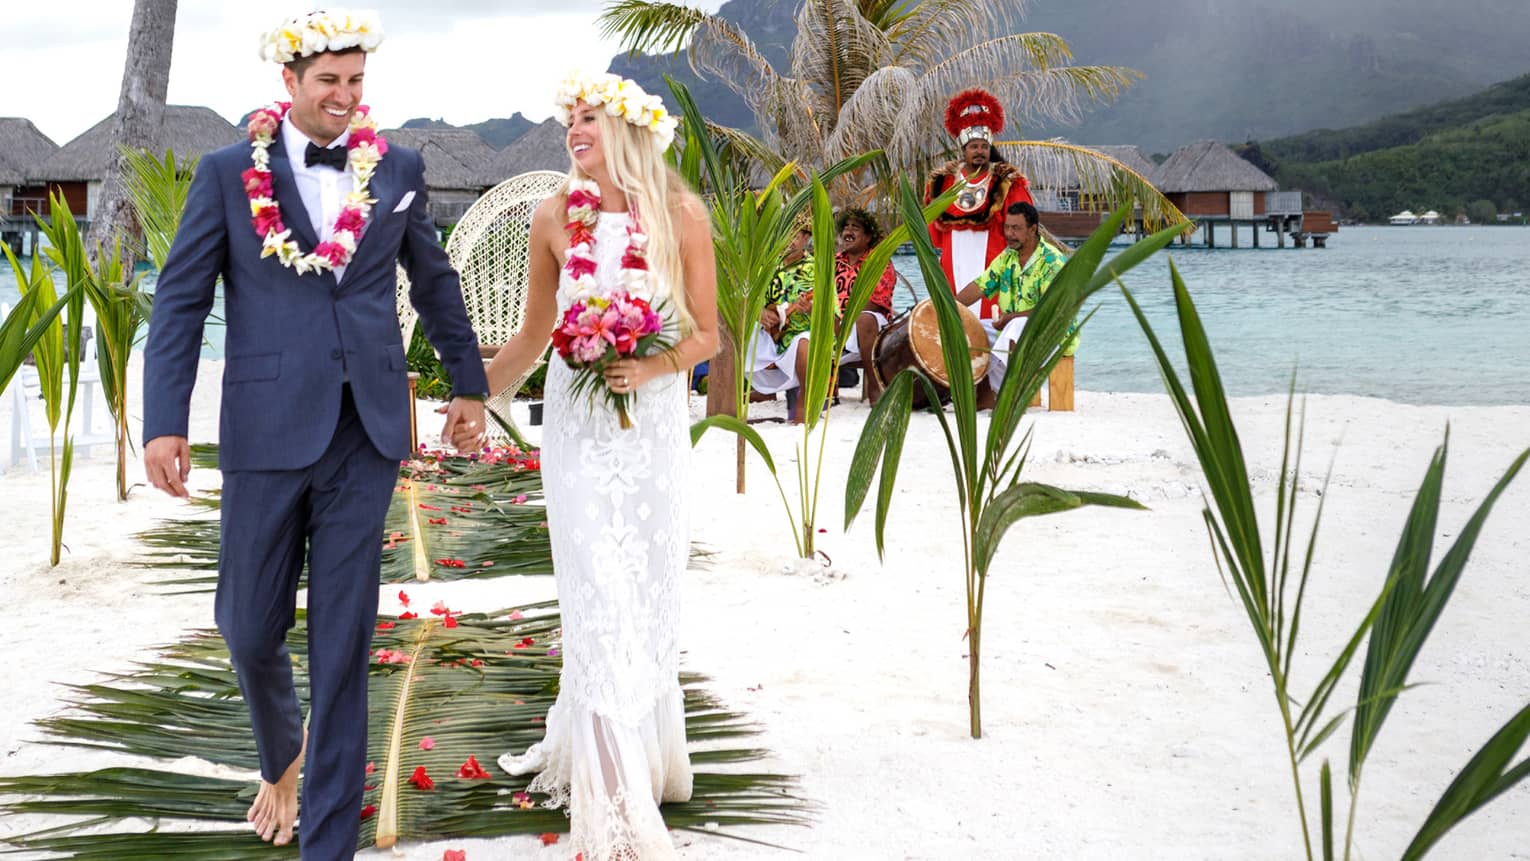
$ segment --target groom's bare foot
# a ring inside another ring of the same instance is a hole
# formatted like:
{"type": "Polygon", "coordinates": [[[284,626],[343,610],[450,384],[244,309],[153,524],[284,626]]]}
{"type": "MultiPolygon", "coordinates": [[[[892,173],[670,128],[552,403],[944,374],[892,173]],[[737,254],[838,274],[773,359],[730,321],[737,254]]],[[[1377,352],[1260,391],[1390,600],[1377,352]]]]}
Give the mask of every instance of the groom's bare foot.
{"type": "Polygon", "coordinates": [[[293,838],[293,831],[298,812],[299,777],[306,750],[307,733],[305,729],[303,745],[297,757],[274,785],[261,780],[256,799],[249,809],[247,817],[262,840],[280,846],[289,844],[293,838]]]}

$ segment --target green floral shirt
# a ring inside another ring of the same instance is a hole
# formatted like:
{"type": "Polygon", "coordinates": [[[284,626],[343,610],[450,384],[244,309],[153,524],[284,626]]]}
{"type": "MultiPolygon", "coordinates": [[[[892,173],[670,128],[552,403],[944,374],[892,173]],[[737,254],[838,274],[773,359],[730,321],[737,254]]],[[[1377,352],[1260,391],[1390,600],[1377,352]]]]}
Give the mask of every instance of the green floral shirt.
{"type": "MultiPolygon", "coordinates": [[[[814,281],[814,261],[810,254],[801,259],[778,270],[767,290],[767,306],[790,305],[801,297],[812,293],[814,281]]],[[[810,329],[811,318],[807,313],[793,312],[782,323],[777,340],[778,346],[784,348],[798,335],[810,329]]]]}
{"type": "MultiPolygon", "coordinates": [[[[1056,247],[1042,239],[1023,266],[1015,249],[1007,248],[996,257],[979,279],[985,296],[994,300],[1002,314],[1032,311],[1039,303],[1042,295],[1066,262],[1066,257],[1056,247]]],[[[1064,355],[1073,355],[1078,347],[1077,321],[1070,327],[1064,349],[1064,355]]]]}

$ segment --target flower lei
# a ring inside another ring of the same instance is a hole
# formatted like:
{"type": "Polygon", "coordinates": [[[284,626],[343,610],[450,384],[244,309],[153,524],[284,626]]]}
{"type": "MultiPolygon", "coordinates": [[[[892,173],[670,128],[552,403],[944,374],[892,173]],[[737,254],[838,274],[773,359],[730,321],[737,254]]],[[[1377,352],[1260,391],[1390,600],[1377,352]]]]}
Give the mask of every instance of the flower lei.
{"type": "MultiPolygon", "coordinates": [[[[594,181],[571,179],[566,205],[567,220],[565,228],[570,234],[569,247],[563,270],[568,274],[573,286],[571,298],[576,301],[601,295],[596,276],[597,265],[594,255],[595,238],[593,231],[598,221],[601,198],[599,186],[594,181]]],[[[629,295],[647,300],[651,298],[648,288],[648,265],[646,257],[647,235],[640,230],[635,205],[628,228],[628,245],[621,261],[621,285],[629,295]]]]}
{"type": "Polygon", "coordinates": [[[291,103],[279,102],[253,113],[248,123],[253,167],[241,175],[250,204],[253,226],[262,243],[261,258],[275,255],[283,265],[293,269],[300,275],[310,272],[323,272],[348,265],[375,200],[368,197],[369,181],[388,148],[385,139],[377,134],[377,124],[370,118],[368,106],[358,106],[349,126],[348,164],[356,183],[337,217],[331,239],[320,243],[309,254],[304,254],[284,224],[279,205],[274,196],[269,151],[277,129],[288,113],[291,103]]]}

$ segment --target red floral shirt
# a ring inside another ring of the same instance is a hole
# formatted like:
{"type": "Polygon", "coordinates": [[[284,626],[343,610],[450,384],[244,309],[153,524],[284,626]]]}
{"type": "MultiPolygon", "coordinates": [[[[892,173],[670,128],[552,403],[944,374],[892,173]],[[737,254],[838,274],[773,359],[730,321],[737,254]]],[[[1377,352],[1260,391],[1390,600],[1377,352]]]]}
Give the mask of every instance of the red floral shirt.
{"type": "MultiPolygon", "coordinates": [[[[880,313],[889,317],[893,316],[892,305],[892,295],[896,282],[896,275],[890,262],[873,291],[865,309],[880,313]]],[[[841,313],[843,312],[850,295],[852,286],[864,257],[852,265],[842,253],[836,255],[834,275],[841,313]]]]}

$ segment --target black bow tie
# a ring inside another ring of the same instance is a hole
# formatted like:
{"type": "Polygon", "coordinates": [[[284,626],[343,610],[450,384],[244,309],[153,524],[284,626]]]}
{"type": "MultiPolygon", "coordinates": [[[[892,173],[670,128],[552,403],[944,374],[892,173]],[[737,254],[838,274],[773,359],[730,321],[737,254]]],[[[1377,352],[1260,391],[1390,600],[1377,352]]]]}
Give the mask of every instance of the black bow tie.
{"type": "Polygon", "coordinates": [[[347,149],[341,146],[326,148],[321,148],[310,141],[305,150],[305,166],[312,167],[317,165],[330,167],[342,171],[346,169],[347,155],[347,149]]]}

